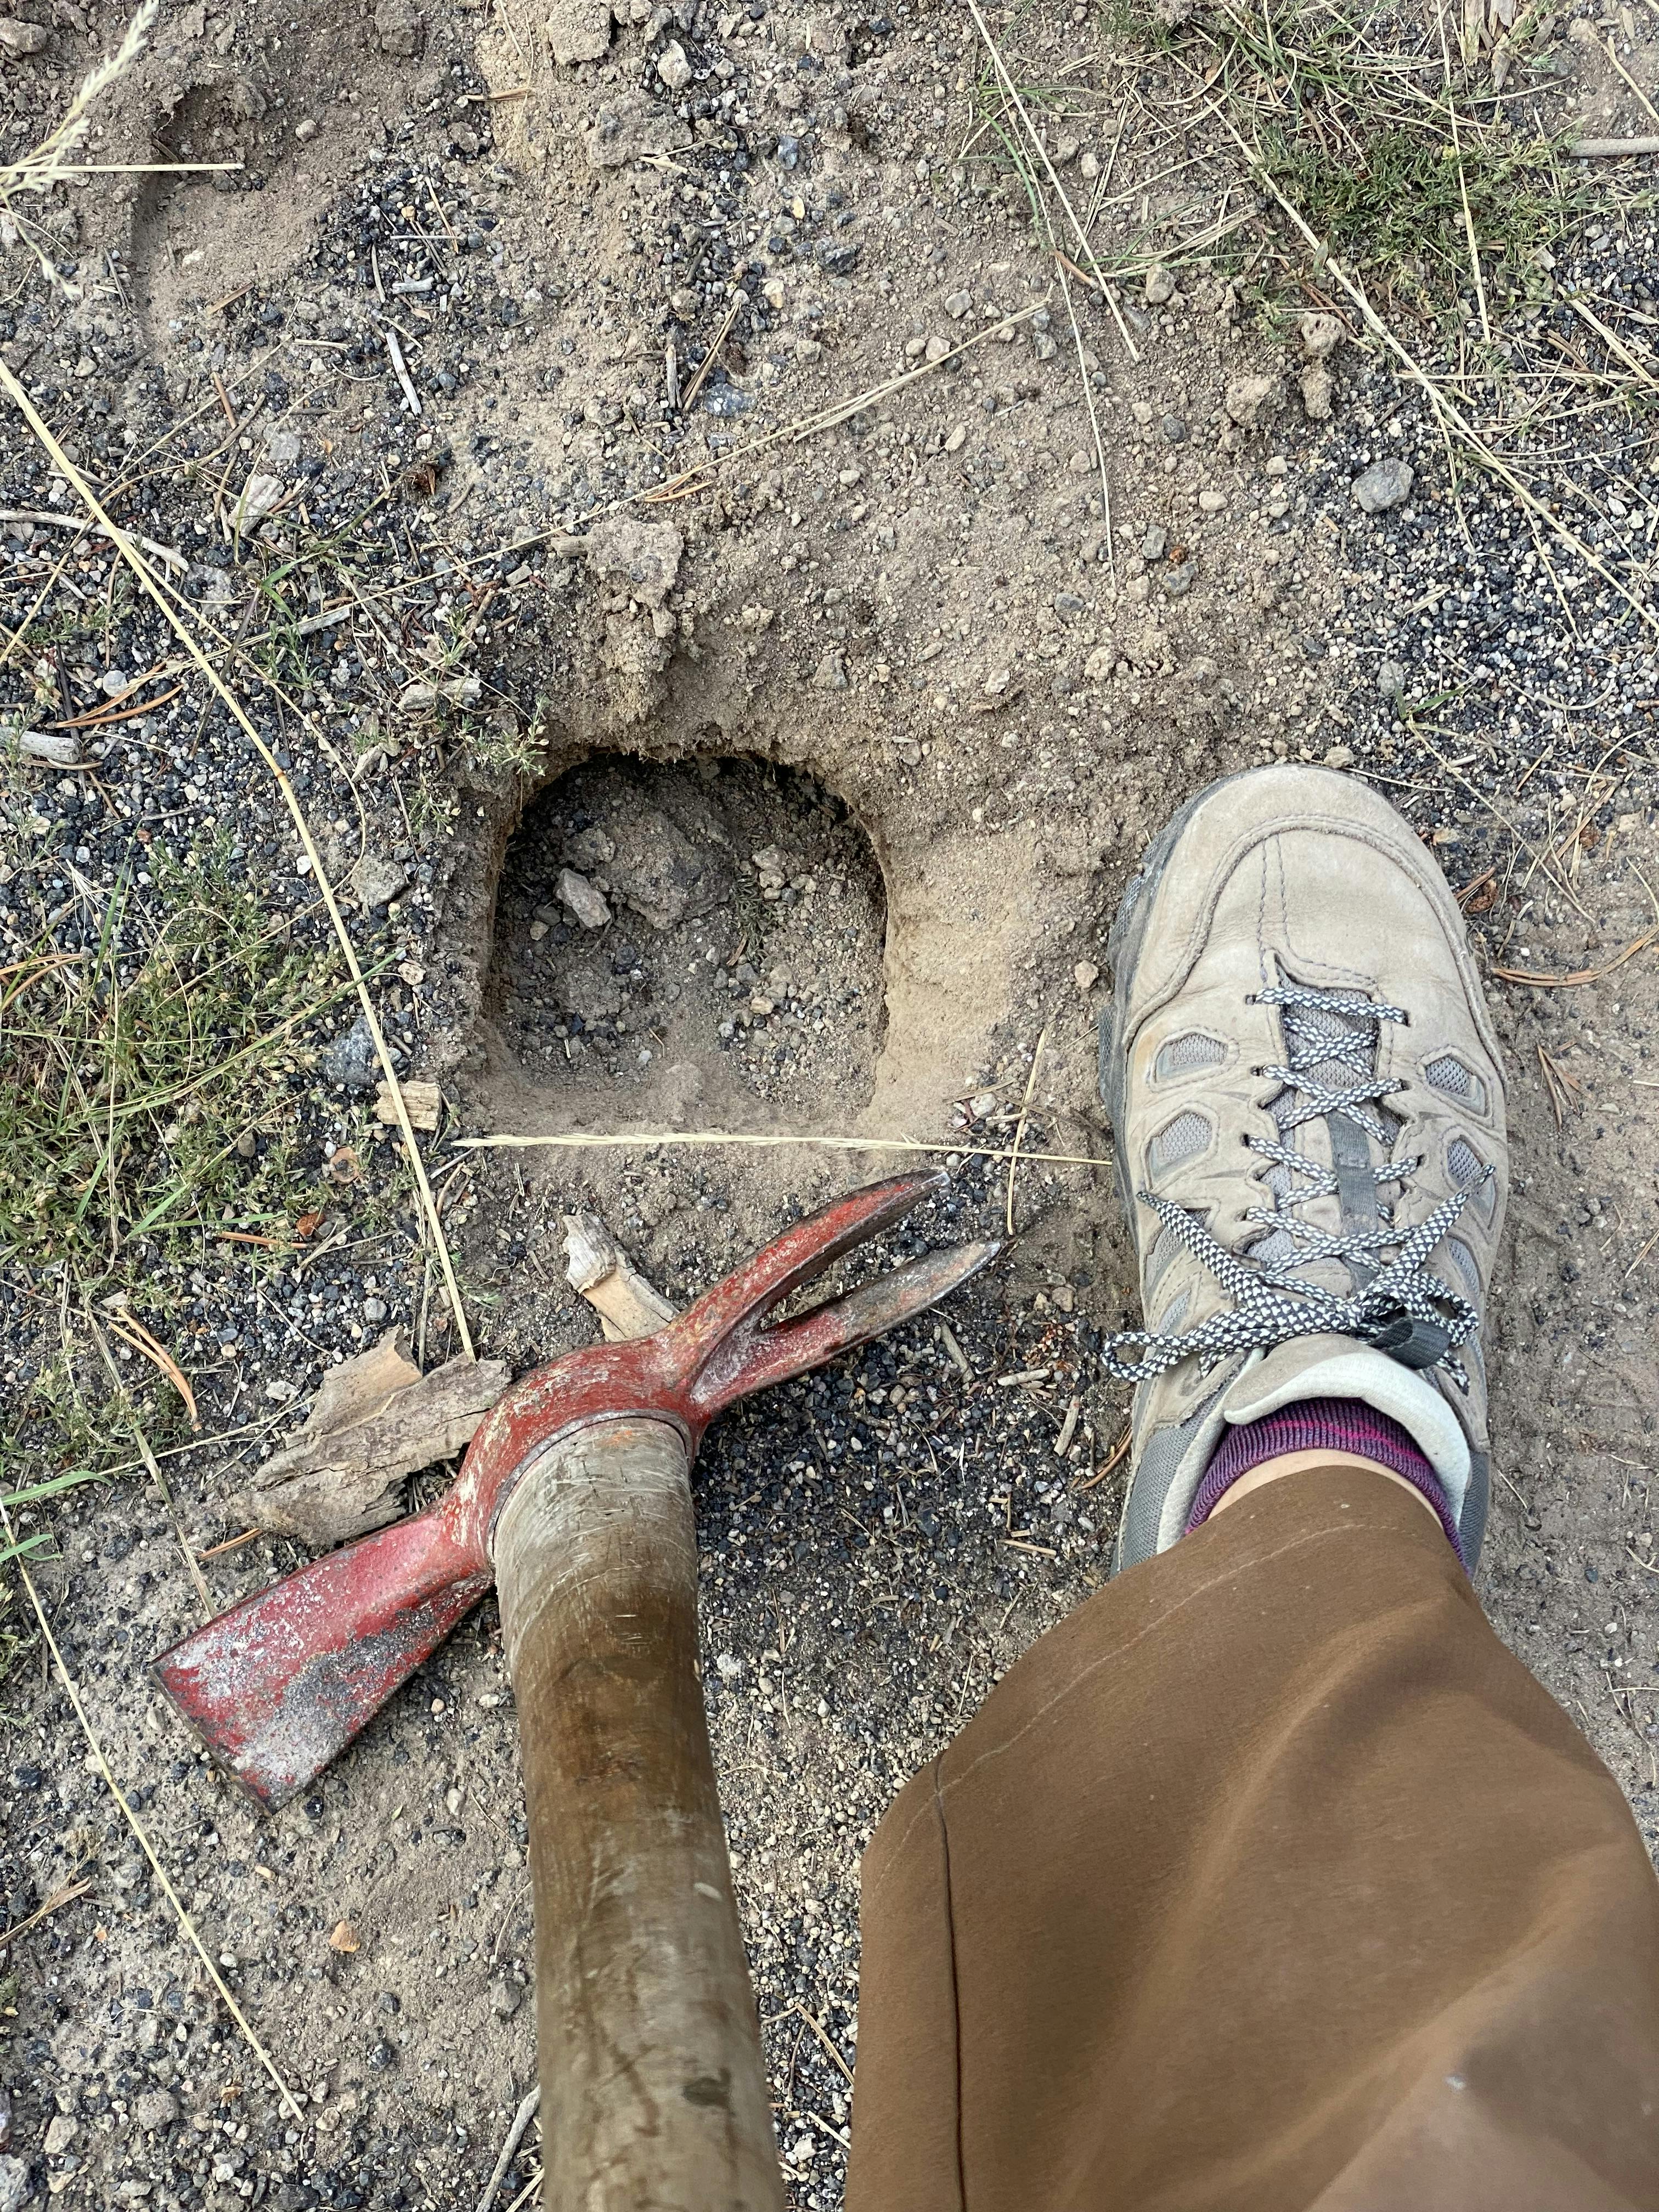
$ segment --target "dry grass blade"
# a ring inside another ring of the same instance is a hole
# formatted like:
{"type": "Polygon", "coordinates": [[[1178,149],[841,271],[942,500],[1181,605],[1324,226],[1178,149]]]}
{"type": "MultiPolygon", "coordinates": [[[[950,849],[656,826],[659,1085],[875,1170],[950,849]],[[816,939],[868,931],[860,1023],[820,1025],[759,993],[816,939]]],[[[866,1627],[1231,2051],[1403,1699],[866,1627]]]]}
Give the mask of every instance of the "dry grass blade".
{"type": "MultiPolygon", "coordinates": [[[[266,2049],[240,2009],[156,1853],[147,1832],[114,1777],[100,1741],[89,1721],[77,1686],[68,1668],[26,1563],[19,1557],[15,1564],[62,1685],[100,1775],[137,1840],[179,1922],[235,2025],[272,2083],[295,2123],[303,2125],[303,2112],[266,2049]]],[[[13,1525],[3,1502],[0,1500],[0,1522],[9,1540],[14,1540],[13,1525]]]]}
{"type": "Polygon", "coordinates": [[[1658,927],[1630,941],[1622,950],[1598,966],[1570,972],[1545,972],[1494,966],[1490,971],[1494,977],[1505,982],[1543,989],[1560,989],[1576,988],[1600,981],[1659,939],[1658,927]]]}
{"type": "Polygon", "coordinates": [[[750,303],[747,295],[739,287],[727,310],[720,327],[696,373],[682,395],[679,404],[681,412],[689,410],[714,367],[742,308],[750,303]]]}
{"type": "Polygon", "coordinates": [[[1054,193],[1063,208],[1085,264],[1097,281],[1116,323],[1120,336],[1132,362],[1140,358],[1114,291],[1098,262],[1085,225],[1080,220],[1049,156],[1047,148],[1006,64],[977,0],[968,0],[968,8],[1003,89],[1042,164],[1054,193]]]}
{"type": "Polygon", "coordinates": [[[1630,589],[1595,553],[1496,452],[1459,406],[1376,311],[1363,285],[1348,273],[1270,173],[1258,149],[1253,148],[1213,102],[1209,109],[1232,138],[1239,151],[1310,246],[1322,257],[1328,275],[1352,301],[1368,329],[1423,392],[1442,431],[1454,433],[1485,471],[1504,484],[1521,506],[1621,598],[1647,629],[1659,633],[1659,609],[1630,589]]]}
{"type": "Polygon", "coordinates": [[[437,1213],[425,1167],[384,1033],[331,880],[289,778],[238,700],[208,658],[198,637],[137,545],[115,526],[91,487],[40,414],[9,365],[0,359],[0,384],[88,512],[108,534],[191,658],[251,744],[277,786],[302,845],[345,960],[392,1097],[431,1237],[444,1275],[451,1310],[464,1356],[475,1356],[450,1250],[437,1213]]]}
{"type": "Polygon", "coordinates": [[[1007,1234],[1011,1238],[1015,1233],[1014,1212],[1017,1171],[1021,1152],[1021,1146],[1030,1110],[1039,1066],[1047,1040],[1048,1030],[1046,1026],[1039,1035],[1034,1049],[1020,1112],[1008,1157],[1008,1168],[1006,1198],[1006,1223],[1007,1234]]]}
{"type": "Polygon", "coordinates": [[[818,1148],[860,1153],[897,1152],[1036,1164],[1076,1165],[1103,1171],[1112,1162],[1090,1156],[918,1140],[904,1137],[870,1137],[810,1133],[774,1134],[714,1131],[684,1132],[574,1132],[531,1136],[503,1133],[455,1140],[463,1151],[493,1149],[613,1149],[696,1146],[774,1148],[818,1148]]]}
{"type": "Polygon", "coordinates": [[[58,1910],[89,1893],[94,1885],[88,1878],[65,1884],[51,1893],[36,1911],[15,1925],[0,1929],[0,1952],[4,1949],[58,1910]]]}
{"type": "Polygon", "coordinates": [[[1103,533],[1109,574],[1115,588],[1117,581],[1112,524],[1112,512],[1104,444],[1081,331],[1078,322],[1065,256],[1057,256],[1060,283],[1073,338],[1082,386],[1094,442],[1100,480],[1103,533]]]}

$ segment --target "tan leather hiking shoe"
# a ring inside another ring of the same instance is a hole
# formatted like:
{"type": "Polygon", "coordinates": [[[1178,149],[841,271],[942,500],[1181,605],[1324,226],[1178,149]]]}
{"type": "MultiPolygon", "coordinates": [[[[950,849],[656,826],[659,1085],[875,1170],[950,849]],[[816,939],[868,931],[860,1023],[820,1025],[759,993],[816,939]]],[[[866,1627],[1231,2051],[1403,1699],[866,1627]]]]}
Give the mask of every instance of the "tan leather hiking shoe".
{"type": "Polygon", "coordinates": [[[1310,1397],[1355,1397],[1402,1424],[1432,1464],[1449,1497],[1471,1569],[1484,1532],[1489,1490],[1486,1381],[1477,1330],[1506,1204],[1508,1169],[1502,1065],[1455,902],[1432,858],[1391,805],[1362,783],[1324,769],[1283,765],[1225,778],[1189,801],[1153,843],[1126,892],[1109,942],[1115,997],[1102,1036],[1102,1089],[1114,1126],[1120,1187],[1136,1232],[1146,1331],[1122,1334],[1107,1346],[1110,1371],[1135,1383],[1132,1473],[1114,1567],[1133,1565],[1177,1540],[1223,1428],[1310,1397]]]}

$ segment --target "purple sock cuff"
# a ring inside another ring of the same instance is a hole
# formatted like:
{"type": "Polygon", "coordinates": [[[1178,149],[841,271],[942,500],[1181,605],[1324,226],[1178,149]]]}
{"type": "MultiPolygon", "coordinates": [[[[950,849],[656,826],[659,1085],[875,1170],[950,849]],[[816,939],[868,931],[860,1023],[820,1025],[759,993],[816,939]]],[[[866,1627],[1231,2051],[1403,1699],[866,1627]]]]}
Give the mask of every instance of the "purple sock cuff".
{"type": "Polygon", "coordinates": [[[1255,1421],[1229,1425],[1201,1481],[1186,1525],[1189,1532],[1204,1522],[1231,1486],[1251,1468],[1277,1456],[1309,1449],[1341,1450],[1372,1460],[1401,1477],[1430,1503],[1461,1563],[1467,1565],[1451,1504],[1430,1462],[1402,1425],[1360,1401],[1343,1398],[1315,1398],[1291,1403],[1255,1421]]]}

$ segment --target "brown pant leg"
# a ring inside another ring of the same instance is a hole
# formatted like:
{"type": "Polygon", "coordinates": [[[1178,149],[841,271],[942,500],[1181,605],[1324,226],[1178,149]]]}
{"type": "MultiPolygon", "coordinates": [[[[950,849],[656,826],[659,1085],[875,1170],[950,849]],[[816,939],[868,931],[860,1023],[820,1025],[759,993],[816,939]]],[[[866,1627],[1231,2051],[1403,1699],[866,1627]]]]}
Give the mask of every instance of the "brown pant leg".
{"type": "Polygon", "coordinates": [[[864,1861],[862,1989],[848,2212],[1345,2212],[1659,2207],[1659,1887],[1620,1790],[1562,1711],[1494,1635],[1443,1538],[1404,1490],[1362,1471],[1322,1470],[1270,1485],[1098,1594],[1014,1667],[951,1747],[899,1795],[864,1861]]]}

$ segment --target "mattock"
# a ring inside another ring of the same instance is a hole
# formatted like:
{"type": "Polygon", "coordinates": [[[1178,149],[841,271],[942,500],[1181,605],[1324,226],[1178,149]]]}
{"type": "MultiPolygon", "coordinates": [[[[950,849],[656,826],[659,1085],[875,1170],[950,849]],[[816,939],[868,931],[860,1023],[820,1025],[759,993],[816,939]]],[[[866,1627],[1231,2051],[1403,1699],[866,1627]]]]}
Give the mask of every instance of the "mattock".
{"type": "Polygon", "coordinates": [[[931,1254],[773,1328],[765,1320],[792,1293],[945,1185],[942,1171],[907,1174],[852,1194],[788,1231],[656,1335],[588,1348],[538,1369],[499,1401],[474,1437],[455,1486],[429,1510],[312,1562],[176,1645],[156,1663],[161,1684],[218,1760],[269,1810],[305,1789],[495,1582],[520,1719],[535,1905],[545,2206],[561,2212],[776,2212],[783,2202],[757,2026],[735,1905],[698,1673],[696,1547],[689,1469],[708,1422],[741,1395],[805,1371],[921,1311],[995,1257],[1000,1243],[978,1243],[931,1254]]]}

